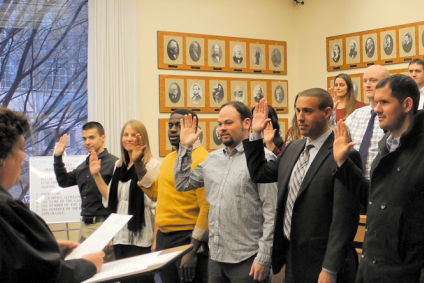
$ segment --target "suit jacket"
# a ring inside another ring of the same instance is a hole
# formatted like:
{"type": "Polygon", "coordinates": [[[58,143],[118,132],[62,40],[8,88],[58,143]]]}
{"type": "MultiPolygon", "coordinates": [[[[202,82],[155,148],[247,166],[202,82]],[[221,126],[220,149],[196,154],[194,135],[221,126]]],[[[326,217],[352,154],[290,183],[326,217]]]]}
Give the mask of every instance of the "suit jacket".
{"type": "MultiPolygon", "coordinates": [[[[284,215],[288,193],[288,186],[293,168],[305,146],[306,139],[295,141],[289,144],[276,160],[267,162],[264,155],[262,140],[252,142],[244,141],[245,152],[250,175],[253,181],[262,183],[278,181],[278,198],[272,259],[273,272],[278,273],[286,262],[286,256],[290,256],[292,264],[292,275],[295,282],[310,282],[317,280],[322,268],[332,271],[338,272],[338,282],[353,282],[356,270],[355,261],[355,252],[352,245],[359,219],[359,205],[353,196],[340,181],[336,180],[332,175],[337,166],[333,156],[333,146],[334,136],[332,132],[320,149],[305,175],[293,208],[290,242],[283,235],[284,215]]],[[[352,150],[349,155],[361,168],[361,161],[358,151],[352,150]]]]}
{"type": "Polygon", "coordinates": [[[349,158],[335,173],[336,178],[342,181],[355,195],[362,203],[367,205],[367,229],[365,233],[363,248],[363,257],[360,262],[357,277],[357,283],[375,282],[394,283],[402,282],[415,283],[420,282],[420,273],[424,266],[424,205],[424,178],[422,173],[424,166],[424,112],[419,110],[407,131],[402,134],[400,140],[400,146],[393,152],[389,152],[386,142],[390,132],[385,135],[379,143],[379,152],[372,164],[370,181],[366,180],[349,158]]]}

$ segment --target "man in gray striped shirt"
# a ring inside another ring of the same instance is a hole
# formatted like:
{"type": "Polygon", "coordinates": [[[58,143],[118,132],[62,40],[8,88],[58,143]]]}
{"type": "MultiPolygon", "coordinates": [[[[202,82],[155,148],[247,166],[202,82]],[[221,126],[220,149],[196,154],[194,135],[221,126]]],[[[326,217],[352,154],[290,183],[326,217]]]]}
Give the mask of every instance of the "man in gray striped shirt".
{"type": "MultiPolygon", "coordinates": [[[[174,169],[176,189],[182,192],[205,187],[207,199],[210,205],[208,218],[209,222],[209,246],[210,250],[209,273],[209,283],[224,282],[241,283],[262,281],[267,279],[271,262],[271,253],[273,240],[277,193],[276,183],[262,184],[255,184],[250,179],[243,147],[242,141],[249,137],[252,116],[249,108],[241,102],[233,101],[223,105],[220,109],[218,121],[218,130],[222,141],[226,147],[210,153],[205,161],[193,170],[191,168],[192,158],[191,153],[193,144],[202,132],[196,132],[196,119],[188,115],[181,124],[179,155],[174,169]]],[[[271,160],[276,158],[274,154],[265,148],[266,158],[271,160]]]]}

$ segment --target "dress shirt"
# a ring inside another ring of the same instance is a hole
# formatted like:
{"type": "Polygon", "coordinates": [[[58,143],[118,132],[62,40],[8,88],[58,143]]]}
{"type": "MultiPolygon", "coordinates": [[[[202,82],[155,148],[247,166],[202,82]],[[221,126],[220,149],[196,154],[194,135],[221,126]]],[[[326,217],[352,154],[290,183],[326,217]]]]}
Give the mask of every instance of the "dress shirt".
{"type": "MultiPolygon", "coordinates": [[[[277,183],[257,184],[252,182],[248,171],[243,144],[239,143],[230,153],[227,148],[217,150],[209,154],[205,161],[199,165],[192,171],[190,167],[192,162],[192,149],[180,145],[178,157],[174,168],[175,182],[177,190],[182,192],[196,189],[200,187],[205,187],[207,200],[210,205],[208,218],[209,222],[209,240],[210,256],[212,260],[227,263],[238,263],[256,254],[254,262],[270,267],[277,198],[277,183]]],[[[269,150],[264,149],[268,160],[277,158],[269,150]]]]}
{"type": "MultiPolygon", "coordinates": [[[[348,129],[351,140],[355,143],[354,147],[358,152],[368,125],[369,121],[371,117],[371,111],[373,110],[370,105],[368,105],[361,108],[356,109],[353,113],[346,118],[345,123],[348,129]]],[[[384,137],[384,132],[379,125],[378,114],[374,121],[373,132],[371,138],[366,161],[365,163],[365,167],[363,172],[363,176],[369,180],[370,176],[371,165],[378,153],[378,142],[384,137]]],[[[330,127],[335,127],[334,120],[330,121],[330,127]]]]}
{"type": "Polygon", "coordinates": [[[424,88],[423,86],[420,90],[420,96],[418,108],[419,110],[422,109],[423,109],[424,99],[424,88]]]}
{"type": "MultiPolygon", "coordinates": [[[[329,130],[319,137],[312,142],[311,142],[308,137],[305,145],[305,149],[309,144],[313,145],[313,146],[309,151],[309,160],[305,170],[305,175],[309,169],[309,168],[313,161],[323,144],[332,132],[332,129],[329,130]]],[[[294,171],[293,169],[291,175],[290,179],[294,178],[293,177],[294,171]]],[[[295,165],[294,169],[296,167],[295,165]]]]}
{"type": "MultiPolygon", "coordinates": [[[[89,157],[74,170],[67,173],[65,165],[62,160],[62,156],[54,156],[54,173],[55,171],[57,181],[60,187],[68,187],[78,185],[81,197],[81,216],[93,217],[94,216],[109,216],[109,210],[102,205],[102,197],[92,176],[89,169],[89,157]]],[[[111,154],[106,149],[97,156],[101,161],[101,165],[100,173],[105,183],[109,184],[113,174],[115,163],[118,158],[111,154]]]]}
{"type": "MultiPolygon", "coordinates": [[[[148,247],[152,245],[154,234],[154,214],[153,212],[156,206],[156,202],[152,200],[144,193],[144,220],[145,224],[142,230],[138,234],[134,236],[132,244],[129,240],[130,236],[130,232],[128,229],[128,223],[116,234],[112,241],[113,245],[121,244],[124,245],[133,245],[141,247],[148,247]]],[[[130,184],[131,186],[131,179],[126,182],[119,181],[118,186],[118,197],[117,214],[128,215],[130,184]]],[[[145,166],[147,170],[146,174],[140,182],[142,186],[149,188],[153,183],[159,174],[161,165],[159,161],[153,158],[151,158],[145,166]]],[[[103,197],[103,205],[108,208],[108,199],[103,197]]],[[[109,185],[108,197],[109,197],[110,185],[109,185]]],[[[119,161],[115,162],[117,166],[119,161]]]]}
{"type": "Polygon", "coordinates": [[[396,138],[392,138],[394,137],[390,134],[386,141],[387,149],[388,147],[389,152],[394,152],[400,145],[400,137],[396,138]]]}

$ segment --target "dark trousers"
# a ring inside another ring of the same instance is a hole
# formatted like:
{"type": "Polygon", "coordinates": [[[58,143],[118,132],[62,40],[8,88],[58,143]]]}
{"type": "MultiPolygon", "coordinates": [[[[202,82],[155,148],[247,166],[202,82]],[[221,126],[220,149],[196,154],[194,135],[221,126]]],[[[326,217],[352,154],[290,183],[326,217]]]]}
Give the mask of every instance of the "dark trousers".
{"type": "MultiPolygon", "coordinates": [[[[192,231],[179,231],[167,233],[163,233],[159,229],[156,236],[156,250],[162,250],[176,247],[190,244],[192,231]]],[[[160,275],[162,283],[184,283],[189,281],[181,280],[180,269],[181,260],[177,260],[175,263],[166,265],[160,272],[160,275]]],[[[195,278],[189,282],[196,283],[206,283],[208,274],[208,252],[206,252],[197,254],[197,263],[195,273],[195,278]]]]}
{"type": "MultiPolygon", "coordinates": [[[[355,282],[356,273],[358,264],[357,265],[358,257],[355,249],[352,246],[352,252],[349,252],[347,258],[344,263],[341,270],[337,273],[337,283],[351,283],[355,282]]],[[[295,283],[292,273],[292,269],[293,267],[291,257],[289,256],[291,251],[291,247],[289,245],[289,249],[286,255],[286,265],[284,283],[295,283]]],[[[319,274],[317,274],[316,278],[312,279],[310,283],[313,283],[318,282],[319,274]]],[[[303,283],[309,283],[310,282],[302,282],[303,283]]]]}
{"type": "MultiPolygon", "coordinates": [[[[149,253],[151,252],[150,247],[141,247],[133,245],[114,245],[114,249],[115,257],[117,260],[131,257],[149,253]]],[[[154,276],[154,274],[149,274],[147,275],[146,275],[131,277],[127,279],[120,280],[121,283],[155,283],[154,276]]]]}
{"type": "Polygon", "coordinates": [[[253,276],[249,276],[250,271],[256,255],[255,255],[241,262],[237,263],[225,263],[219,262],[209,259],[209,283],[248,283],[265,282],[269,282],[269,277],[262,281],[257,281],[253,279],[253,276]]]}

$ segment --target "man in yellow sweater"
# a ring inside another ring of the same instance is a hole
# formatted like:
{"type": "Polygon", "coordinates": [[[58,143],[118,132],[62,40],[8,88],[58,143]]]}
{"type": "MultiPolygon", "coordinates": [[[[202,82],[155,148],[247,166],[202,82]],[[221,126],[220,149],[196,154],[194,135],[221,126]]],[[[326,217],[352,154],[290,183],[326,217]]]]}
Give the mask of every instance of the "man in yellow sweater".
{"type": "MultiPolygon", "coordinates": [[[[178,192],[175,188],[173,169],[178,155],[178,149],[180,142],[180,119],[184,119],[184,115],[189,114],[197,118],[195,113],[186,109],[178,109],[171,114],[168,124],[168,135],[170,143],[176,150],[166,156],[162,164],[160,173],[157,179],[149,189],[142,187],[143,191],[153,200],[157,200],[156,215],[155,219],[158,230],[156,236],[156,250],[162,250],[188,244],[193,244],[194,249],[183,257],[181,261],[177,261],[176,265],[170,265],[162,270],[160,274],[163,283],[187,282],[207,282],[208,274],[207,275],[208,257],[207,247],[208,233],[208,223],[207,216],[209,209],[209,205],[206,199],[204,188],[200,188],[196,190],[185,193],[178,192]]],[[[202,147],[199,140],[194,145],[192,170],[205,160],[209,152],[202,147]]]]}

